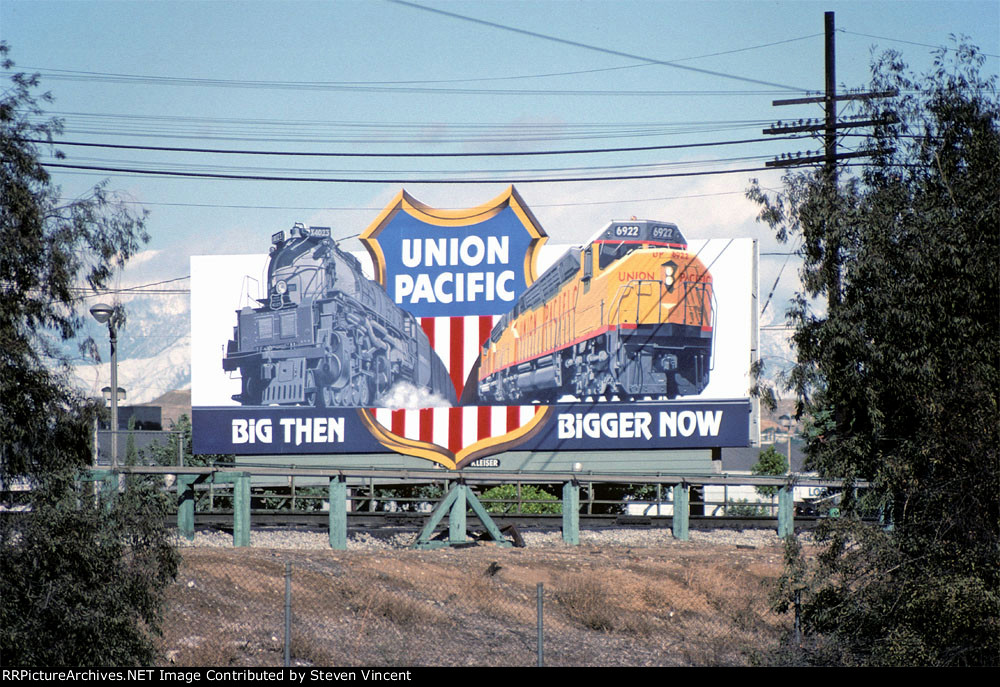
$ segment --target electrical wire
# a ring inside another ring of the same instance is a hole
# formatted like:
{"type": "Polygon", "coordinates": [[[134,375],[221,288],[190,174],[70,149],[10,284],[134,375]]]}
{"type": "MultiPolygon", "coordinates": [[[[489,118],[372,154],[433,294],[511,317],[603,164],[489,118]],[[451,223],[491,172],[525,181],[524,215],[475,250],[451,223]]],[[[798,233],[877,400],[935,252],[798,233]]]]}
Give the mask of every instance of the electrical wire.
{"type": "MultiPolygon", "coordinates": [[[[657,66],[649,61],[638,64],[626,65],[570,71],[488,77],[471,77],[452,79],[432,79],[406,80],[318,82],[257,82],[242,80],[211,80],[237,84],[272,83],[283,83],[291,87],[326,83],[332,85],[401,85],[459,83],[471,83],[564,77],[657,66]]],[[[25,69],[45,74],[47,78],[59,78],[68,79],[74,76],[97,77],[125,77],[139,79],[157,79],[152,76],[129,75],[90,71],[37,67],[25,67],[25,69]]],[[[670,62],[681,62],[745,52],[811,39],[825,34],[819,33],[729,50],[675,59],[670,62]]]]}
{"type": "Polygon", "coordinates": [[[763,316],[776,290],[783,272],[791,257],[798,254],[798,250],[785,252],[786,257],[780,269],[773,285],[770,291],[760,312],[760,316],[763,316]]]}
{"type": "MultiPolygon", "coordinates": [[[[922,43],[901,39],[887,37],[874,35],[842,29],[836,29],[837,31],[848,35],[852,35],[906,44],[923,47],[948,51],[955,51],[955,48],[950,48],[946,46],[922,43]]],[[[984,56],[998,58],[1000,55],[984,52],[980,52],[984,56]]]]}
{"type": "MultiPolygon", "coordinates": [[[[587,149],[542,150],[538,151],[446,152],[420,153],[387,152],[383,153],[371,152],[274,151],[264,150],[247,150],[113,144],[72,141],[54,141],[53,145],[61,146],[105,148],[109,149],[212,154],[302,157],[389,158],[500,157],[569,155],[637,152],[736,145],[784,140],[812,139],[809,135],[741,139],[696,143],[587,149]]],[[[30,143],[47,144],[48,140],[38,139],[24,139],[30,143]]]]}
{"type": "MultiPolygon", "coordinates": [[[[787,95],[788,91],[810,93],[814,91],[762,81],[730,76],[737,79],[772,87],[766,90],[658,90],[555,89],[499,88],[355,85],[323,82],[246,81],[181,77],[147,76],[119,74],[94,75],[80,74],[66,74],[64,70],[47,70],[42,74],[48,81],[72,81],[119,84],[131,84],[169,86],[193,86],[219,88],[239,88],[248,89],[321,91],[355,93],[458,95],[516,96],[543,97],[597,97],[710,96],[787,95]]],[[[661,62],[656,63],[719,76],[726,76],[721,73],[692,67],[661,62]]]]}
{"type": "MultiPolygon", "coordinates": [[[[62,80],[122,80],[133,83],[212,86],[216,87],[314,89],[325,86],[333,87],[388,86],[411,86],[419,84],[472,83],[563,77],[656,66],[661,62],[643,59],[642,63],[637,64],[558,72],[490,77],[470,77],[454,79],[437,79],[365,81],[311,82],[276,81],[251,81],[247,80],[164,77],[38,67],[24,67],[49,79],[62,80]]],[[[676,63],[746,52],[815,38],[824,34],[818,33],[734,49],[674,59],[669,62],[670,66],[680,66],[676,63]]]]}
{"type": "MultiPolygon", "coordinates": [[[[230,204],[189,203],[142,201],[136,200],[122,200],[123,203],[137,205],[159,207],[194,207],[205,208],[298,211],[381,211],[384,206],[286,206],[230,204]]],[[[627,203],[631,204],[728,195],[743,195],[745,191],[726,191],[718,192],[647,198],[618,199],[599,201],[586,201],[559,203],[532,203],[532,207],[569,207],[620,204],[627,203]]],[[[761,255],[788,255],[784,253],[761,253],[761,255]]],[[[455,208],[439,207],[438,210],[459,209],[465,208],[455,208]]],[[[64,201],[72,199],[60,199],[64,201]]]]}
{"type": "Polygon", "coordinates": [[[644,62],[742,82],[768,86],[788,91],[811,92],[811,90],[727,73],[699,68],[610,49],[514,27],[422,5],[404,0],[385,0],[394,4],[440,15],[505,31],[597,52],[644,62]]]}
{"type": "MultiPolygon", "coordinates": [[[[177,171],[243,174],[348,174],[364,175],[371,174],[439,174],[443,172],[424,169],[371,170],[344,169],[232,166],[190,163],[160,162],[137,162],[113,159],[79,157],[72,160],[76,163],[87,163],[99,165],[142,164],[146,171],[177,171]]],[[[774,155],[741,156],[711,159],[614,165],[613,164],[559,167],[467,169],[449,171],[445,173],[460,175],[479,174],[507,174],[530,173],[560,174],[588,172],[594,174],[627,171],[650,171],[681,167],[702,167],[708,165],[770,160],[774,155]]],[[[61,160],[65,158],[52,158],[61,160]]]]}
{"type": "Polygon", "coordinates": [[[506,183],[563,183],[597,181],[614,181],[702,176],[748,172],[769,171],[770,167],[754,167],[737,169],[639,175],[587,176],[540,178],[530,177],[506,180],[483,178],[470,179],[456,178],[373,178],[343,177],[292,177],[272,175],[248,175],[182,171],[154,170],[124,167],[114,167],[44,162],[42,166],[48,168],[99,172],[137,176],[167,177],[253,181],[359,184],[487,184],[502,181],[506,183]]]}

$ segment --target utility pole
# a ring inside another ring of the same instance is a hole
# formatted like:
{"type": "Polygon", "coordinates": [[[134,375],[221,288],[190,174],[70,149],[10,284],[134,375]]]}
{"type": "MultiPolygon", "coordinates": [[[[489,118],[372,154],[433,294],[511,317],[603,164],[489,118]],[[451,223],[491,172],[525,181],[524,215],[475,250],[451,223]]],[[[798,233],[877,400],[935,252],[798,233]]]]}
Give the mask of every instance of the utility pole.
{"type": "Polygon", "coordinates": [[[836,166],[837,144],[836,133],[837,115],[836,110],[835,25],[833,12],[826,12],[824,16],[825,30],[825,97],[824,101],[825,113],[825,156],[824,169],[827,184],[835,188],[836,184],[836,166]]]}
{"type": "MultiPolygon", "coordinates": [[[[764,163],[768,167],[794,167],[819,164],[823,165],[822,180],[831,199],[835,199],[837,192],[837,162],[845,159],[872,156],[869,152],[863,151],[840,153],[837,136],[838,130],[843,129],[891,123],[895,120],[850,118],[848,122],[839,120],[836,107],[839,102],[889,97],[896,95],[895,91],[856,93],[838,95],[836,88],[836,72],[835,27],[834,12],[824,12],[825,52],[825,93],[821,96],[772,101],[772,106],[784,106],[808,104],[822,104],[824,108],[824,117],[822,121],[811,119],[788,123],[780,122],[763,130],[765,135],[786,135],[790,133],[823,132],[824,148],[821,154],[786,154],[777,159],[764,163]]],[[[828,231],[824,238],[825,260],[824,271],[827,276],[828,305],[831,309],[840,304],[841,280],[841,247],[835,231],[828,231]]]]}

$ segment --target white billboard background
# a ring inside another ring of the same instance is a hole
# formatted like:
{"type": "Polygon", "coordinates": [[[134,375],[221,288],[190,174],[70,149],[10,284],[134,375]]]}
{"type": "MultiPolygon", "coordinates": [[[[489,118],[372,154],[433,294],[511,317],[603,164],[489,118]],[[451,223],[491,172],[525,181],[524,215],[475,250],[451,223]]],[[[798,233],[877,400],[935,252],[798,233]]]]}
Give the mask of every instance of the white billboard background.
{"type": "MultiPolygon", "coordinates": [[[[258,307],[255,299],[266,295],[266,270],[268,259],[267,254],[191,256],[191,328],[192,406],[237,406],[231,395],[240,393],[241,385],[238,373],[228,373],[221,369],[227,343],[232,338],[238,310],[245,306],[258,307]]],[[[755,285],[753,281],[753,238],[689,240],[689,251],[697,256],[712,274],[717,309],[714,337],[714,364],[708,386],[699,396],[683,398],[707,400],[747,398],[750,384],[749,373],[755,285]]],[[[565,252],[569,245],[547,245],[542,248],[538,262],[539,276],[565,252]]],[[[353,253],[361,262],[365,275],[371,278],[373,272],[369,255],[363,251],[353,253]]]]}

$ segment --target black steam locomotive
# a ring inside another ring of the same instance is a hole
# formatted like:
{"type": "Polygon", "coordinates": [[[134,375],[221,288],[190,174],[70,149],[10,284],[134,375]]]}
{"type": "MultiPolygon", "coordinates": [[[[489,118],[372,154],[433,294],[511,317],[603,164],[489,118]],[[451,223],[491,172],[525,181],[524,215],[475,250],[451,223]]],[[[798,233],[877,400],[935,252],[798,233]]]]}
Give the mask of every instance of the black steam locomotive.
{"type": "Polygon", "coordinates": [[[225,371],[240,371],[243,391],[232,398],[244,405],[306,405],[328,407],[367,407],[378,403],[393,386],[403,381],[456,405],[455,391],[445,368],[413,316],[395,305],[381,286],[363,276],[358,259],[340,249],[327,227],[308,227],[297,223],[286,238],[284,230],[273,235],[267,277],[268,292],[258,308],[247,307],[237,312],[238,322],[222,363],[225,371]]]}

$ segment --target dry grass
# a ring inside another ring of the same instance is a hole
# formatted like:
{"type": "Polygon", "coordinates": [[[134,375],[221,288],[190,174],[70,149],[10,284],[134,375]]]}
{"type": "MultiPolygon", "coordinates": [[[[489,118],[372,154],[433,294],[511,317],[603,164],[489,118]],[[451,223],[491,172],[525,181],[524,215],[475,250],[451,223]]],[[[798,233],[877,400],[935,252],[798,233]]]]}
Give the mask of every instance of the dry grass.
{"type": "Polygon", "coordinates": [[[780,640],[788,621],[769,612],[765,583],[780,573],[779,549],[739,550],[734,547],[676,543],[663,548],[630,550],[578,548],[504,550],[489,546],[453,551],[345,552],[187,549],[178,581],[172,589],[162,648],[169,661],[177,665],[281,665],[284,657],[284,563],[292,562],[292,665],[533,665],[536,660],[536,584],[544,584],[545,654],[547,665],[738,665],[780,640]]]}

